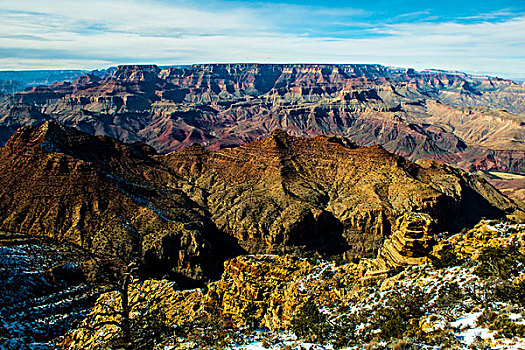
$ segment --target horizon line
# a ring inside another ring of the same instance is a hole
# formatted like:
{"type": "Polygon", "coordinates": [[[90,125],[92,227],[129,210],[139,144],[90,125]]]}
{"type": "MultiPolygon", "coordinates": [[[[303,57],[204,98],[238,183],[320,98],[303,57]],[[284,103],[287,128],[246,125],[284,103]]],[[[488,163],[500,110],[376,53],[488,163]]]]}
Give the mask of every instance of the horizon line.
{"type": "Polygon", "coordinates": [[[85,68],[63,68],[41,69],[4,69],[0,66],[0,72],[31,72],[54,71],[83,71],[87,72],[100,71],[114,69],[124,66],[155,66],[162,69],[176,67],[187,67],[204,65],[254,65],[269,66],[274,65],[278,66],[291,65],[320,66],[340,66],[351,65],[374,66],[379,66],[389,68],[409,70],[411,69],[418,73],[430,71],[437,71],[449,73],[460,73],[472,76],[496,78],[521,82],[525,82],[525,76],[521,77],[512,77],[506,74],[497,75],[501,73],[489,72],[485,72],[463,71],[455,69],[431,68],[427,68],[419,70],[413,67],[393,65],[389,65],[378,63],[318,63],[296,62],[279,63],[255,62],[203,62],[199,63],[179,64],[136,63],[124,63],[115,65],[111,65],[105,68],[97,68],[93,69],[85,68]]]}

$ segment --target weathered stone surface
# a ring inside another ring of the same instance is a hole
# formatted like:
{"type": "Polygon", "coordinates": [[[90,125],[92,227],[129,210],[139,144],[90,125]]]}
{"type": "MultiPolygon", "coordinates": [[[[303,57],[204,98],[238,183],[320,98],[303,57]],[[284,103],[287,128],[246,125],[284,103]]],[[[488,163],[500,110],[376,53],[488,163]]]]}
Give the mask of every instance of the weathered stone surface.
{"type": "Polygon", "coordinates": [[[316,251],[323,255],[366,256],[374,256],[386,237],[390,236],[396,218],[406,212],[418,211],[434,215],[438,230],[452,230],[478,221],[480,217],[500,217],[517,209],[514,204],[482,179],[437,162],[426,161],[416,165],[377,146],[357,148],[333,137],[296,138],[278,130],[266,139],[238,147],[211,152],[197,145],[169,155],[158,155],[151,147],[141,144],[123,144],[104,136],[92,136],[53,122],[47,122],[41,128],[22,127],[0,151],[0,230],[47,236],[77,244],[105,258],[119,258],[123,263],[138,258],[144,262],[145,274],[160,276],[169,275],[183,284],[202,282],[220,274],[223,261],[242,253],[280,253],[301,254],[307,251],[316,251]]]}
{"type": "MultiPolygon", "coordinates": [[[[213,226],[183,193],[174,189],[167,193],[152,186],[162,173],[156,170],[157,163],[151,157],[151,148],[144,145],[124,145],[106,137],[94,137],[50,121],[38,129],[30,127],[21,128],[0,151],[0,227],[5,231],[47,236],[73,243],[91,251],[101,258],[118,258],[123,264],[135,257],[143,258],[147,265],[160,264],[157,273],[174,273],[195,280],[202,280],[207,278],[203,267],[214,261],[210,243],[213,238],[213,226]],[[208,236],[203,236],[202,230],[206,230],[208,236]]],[[[222,264],[221,258],[217,258],[214,264],[222,264]]]]}
{"type": "MultiPolygon", "coordinates": [[[[479,278],[472,273],[473,269],[456,266],[446,269],[436,269],[423,258],[435,253],[429,247],[413,249],[415,245],[407,245],[403,251],[408,256],[419,255],[419,260],[408,261],[414,265],[406,265],[390,278],[384,276],[375,280],[380,288],[368,288],[362,283],[374,269],[384,263],[384,257],[379,256],[377,260],[365,260],[357,264],[350,263],[338,266],[332,262],[320,261],[315,262],[290,256],[261,255],[241,256],[226,262],[224,272],[220,280],[209,284],[206,290],[175,291],[172,283],[167,281],[148,281],[132,284],[130,291],[132,310],[136,322],[142,322],[142,318],[155,318],[157,314],[166,325],[172,325],[196,322],[201,316],[214,312],[215,318],[210,322],[219,322],[218,318],[230,320],[232,328],[241,327],[255,319],[258,326],[264,326],[273,331],[290,330],[292,318],[306,301],[313,301],[318,308],[327,310],[333,322],[350,307],[358,309],[371,310],[382,307],[389,295],[411,288],[420,287],[435,301],[442,293],[443,285],[456,284],[479,283],[479,278]]],[[[468,245],[470,257],[477,258],[481,249],[488,245],[506,245],[517,242],[522,250],[525,246],[525,226],[501,224],[492,227],[488,222],[481,222],[477,227],[469,231],[438,242],[437,246],[447,244],[460,255],[468,245]]],[[[117,293],[103,295],[82,326],[70,334],[64,343],[65,349],[96,349],[99,339],[108,340],[118,336],[118,329],[102,328],[101,335],[92,332],[88,329],[98,323],[102,324],[106,319],[97,319],[109,308],[118,307],[119,299],[117,293]]],[[[430,218],[424,214],[403,215],[399,221],[399,227],[406,237],[428,242],[430,218]]],[[[432,314],[423,316],[418,320],[419,330],[429,334],[450,328],[446,322],[438,322],[445,319],[450,321],[450,313],[445,316],[432,314]]],[[[435,311],[436,305],[429,304],[428,308],[435,311]]],[[[518,276],[513,283],[518,283],[522,278],[518,276]]]]}
{"type": "Polygon", "coordinates": [[[477,259],[482,249],[486,247],[500,247],[512,242],[513,242],[519,246],[523,254],[525,254],[525,233],[523,229],[519,230],[507,229],[507,225],[502,224],[497,222],[493,224],[487,221],[480,221],[474,228],[463,233],[453,236],[446,242],[453,247],[454,251],[460,259],[471,258],[477,259]]]}
{"type": "MultiPolygon", "coordinates": [[[[190,324],[216,310],[221,317],[229,320],[234,327],[244,326],[254,318],[257,325],[274,330],[287,329],[298,308],[309,299],[315,299],[319,305],[331,306],[349,299],[359,287],[359,267],[354,264],[336,266],[332,263],[313,264],[305,259],[290,256],[256,255],[238,257],[227,262],[221,279],[208,285],[206,290],[175,290],[174,283],[164,280],[149,280],[131,285],[129,292],[132,322],[140,323],[145,319],[153,319],[166,325],[175,325],[190,324]]],[[[118,311],[121,307],[120,293],[114,292],[102,295],[82,326],[67,336],[62,346],[67,349],[103,349],[112,340],[121,335],[121,328],[110,323],[114,321],[118,324],[122,321],[118,311]]]]}
{"type": "Polygon", "coordinates": [[[399,266],[416,265],[427,262],[427,258],[432,249],[434,240],[430,231],[433,220],[428,214],[418,213],[405,213],[403,216],[397,219],[396,224],[397,228],[391,236],[385,242],[383,246],[379,251],[377,259],[381,265],[391,268],[399,266]]]}
{"type": "MultiPolygon", "coordinates": [[[[434,221],[428,214],[420,213],[407,213],[397,218],[394,232],[390,237],[386,239],[383,245],[379,250],[376,259],[365,259],[360,262],[363,273],[361,280],[362,285],[368,285],[383,281],[397,271],[398,268],[414,265],[420,265],[430,262],[429,257],[435,241],[431,232],[434,221]]],[[[386,283],[390,285],[391,281],[386,283]]]]}

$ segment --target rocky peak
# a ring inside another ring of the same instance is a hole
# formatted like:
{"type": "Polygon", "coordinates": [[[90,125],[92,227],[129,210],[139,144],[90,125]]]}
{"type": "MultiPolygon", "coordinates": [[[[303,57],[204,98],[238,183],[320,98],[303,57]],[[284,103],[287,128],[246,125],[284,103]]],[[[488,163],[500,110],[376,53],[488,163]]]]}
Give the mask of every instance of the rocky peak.
{"type": "Polygon", "coordinates": [[[159,80],[158,75],[160,73],[160,69],[155,65],[122,65],[118,66],[112,76],[114,80],[115,79],[124,82],[130,81],[131,82],[142,82],[159,80]]]}
{"type": "Polygon", "coordinates": [[[387,236],[396,231],[385,249],[384,268],[422,257],[430,243],[426,215],[410,216],[396,224],[395,219],[404,212],[421,211],[440,214],[435,219],[443,230],[458,222],[471,222],[484,215],[502,215],[517,208],[498,192],[476,177],[464,182],[462,171],[446,168],[422,168],[378,147],[348,148],[325,137],[303,138],[288,135],[278,129],[267,139],[231,149],[208,151],[197,145],[168,155],[156,155],[143,145],[125,144],[104,136],[93,136],[53,122],[47,122],[39,128],[27,127],[20,129],[0,151],[0,198],[0,230],[33,234],[44,234],[78,244],[113,256],[117,245],[130,256],[143,255],[147,266],[165,266],[166,272],[200,281],[220,271],[216,266],[224,255],[235,255],[242,251],[253,253],[298,253],[310,251],[349,258],[375,255],[387,236]]]}
{"type": "Polygon", "coordinates": [[[265,145],[272,147],[270,148],[275,148],[282,149],[286,148],[289,143],[293,141],[289,134],[285,131],[281,129],[275,129],[265,141],[264,140],[265,145]]]}
{"type": "Polygon", "coordinates": [[[49,152],[69,153],[79,146],[79,142],[84,139],[90,139],[94,137],[80,132],[74,128],[69,127],[54,121],[46,121],[39,127],[30,126],[20,128],[7,142],[6,147],[10,149],[15,149],[22,150],[30,148],[39,147],[49,152]]]}
{"type": "Polygon", "coordinates": [[[91,84],[95,84],[101,80],[101,78],[96,75],[92,74],[88,74],[78,77],[72,84],[72,85],[77,86],[86,86],[91,84]]]}
{"type": "Polygon", "coordinates": [[[153,64],[149,65],[119,65],[116,70],[115,73],[117,76],[119,73],[128,72],[135,72],[139,71],[148,72],[159,72],[160,70],[158,66],[153,64]]]}
{"type": "Polygon", "coordinates": [[[39,127],[28,126],[20,128],[8,141],[5,147],[14,153],[28,152],[36,155],[44,151],[51,154],[67,155],[76,159],[95,164],[102,169],[120,172],[121,176],[127,177],[139,169],[138,165],[144,162],[152,162],[151,156],[157,155],[155,149],[150,146],[139,142],[131,144],[125,144],[105,136],[95,136],[84,133],[74,128],[52,121],[46,121],[39,127]]]}

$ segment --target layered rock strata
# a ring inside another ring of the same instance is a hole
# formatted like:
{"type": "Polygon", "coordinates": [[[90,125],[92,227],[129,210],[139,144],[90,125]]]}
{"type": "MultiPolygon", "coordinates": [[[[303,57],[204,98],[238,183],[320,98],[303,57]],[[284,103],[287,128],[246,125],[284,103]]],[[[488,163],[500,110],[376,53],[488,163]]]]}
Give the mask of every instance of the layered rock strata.
{"type": "MultiPolygon", "coordinates": [[[[382,293],[363,282],[363,272],[373,272],[377,264],[364,261],[340,265],[325,261],[316,261],[287,256],[258,255],[237,257],[225,263],[224,273],[219,281],[210,283],[206,289],[178,291],[173,283],[168,281],[146,281],[133,283],[130,290],[131,309],[136,318],[133,322],[143,322],[142,318],[155,317],[160,314],[163,325],[173,327],[189,324],[197,325],[205,319],[208,326],[226,320],[230,322],[228,327],[239,328],[255,322],[255,327],[266,327],[272,331],[289,330],[298,310],[308,302],[313,302],[320,310],[324,310],[332,322],[354,309],[365,313],[384,306],[390,297],[411,288],[422,288],[434,302],[445,294],[449,285],[480,283],[479,278],[472,274],[473,269],[456,266],[446,269],[435,269],[424,257],[410,262],[418,265],[406,265],[389,278],[385,275],[375,281],[382,293]],[[205,318],[211,314],[212,318],[205,318]]],[[[525,232],[523,225],[498,224],[494,226],[487,222],[482,222],[473,229],[445,240],[438,240],[438,245],[448,245],[460,255],[467,254],[476,265],[481,249],[488,246],[505,246],[518,243],[523,252],[525,232]]],[[[118,336],[122,330],[117,326],[104,324],[109,320],[119,321],[118,316],[107,314],[108,307],[118,310],[119,294],[114,292],[103,295],[83,324],[91,327],[81,327],[70,333],[63,344],[65,349],[101,349],[118,336]]],[[[429,243],[429,216],[414,213],[400,218],[399,236],[404,232],[407,237],[429,243]]],[[[434,254],[428,246],[423,249],[414,243],[382,249],[398,249],[398,255],[403,254],[407,257],[424,254],[428,257],[434,254]]],[[[419,323],[421,330],[430,334],[437,330],[428,326],[428,314],[424,313],[419,323]]],[[[439,309],[439,305],[429,302],[425,311],[439,309]]],[[[385,262],[380,253],[377,263],[378,267],[385,262]]],[[[182,339],[187,343],[192,344],[190,340],[182,339]]],[[[446,317],[452,317],[449,310],[446,317]]]]}
{"type": "Polygon", "coordinates": [[[104,136],[93,136],[50,121],[39,128],[25,127],[19,130],[0,151],[0,230],[46,236],[76,244],[104,258],[117,258],[124,263],[139,258],[147,274],[168,275],[184,284],[198,283],[219,275],[224,260],[243,253],[284,253],[299,254],[316,251],[325,256],[337,255],[349,258],[374,255],[395,226],[395,218],[406,212],[423,212],[434,216],[438,230],[453,230],[478,221],[480,217],[498,217],[520,211],[514,204],[481,178],[437,162],[427,161],[415,164],[380,147],[357,147],[338,138],[296,138],[278,130],[266,139],[235,148],[212,152],[197,145],[169,155],[159,155],[150,147],[143,144],[124,144],[104,136]]]}
{"type": "Polygon", "coordinates": [[[284,129],[296,136],[337,135],[346,137],[361,145],[381,144],[387,149],[412,160],[427,158],[446,162],[470,170],[495,170],[525,172],[525,88],[512,81],[489,77],[476,77],[456,72],[434,71],[419,72],[376,65],[310,65],[218,64],[160,69],[156,66],[121,66],[100,76],[89,74],[70,82],[35,87],[27,91],[6,96],[0,100],[0,143],[4,143],[19,126],[38,125],[46,120],[55,120],[93,134],[102,134],[128,142],[144,142],[164,153],[182,149],[196,142],[211,150],[240,145],[265,138],[275,129],[284,129]]]}
{"type": "Polygon", "coordinates": [[[434,239],[430,231],[431,225],[433,224],[432,219],[429,215],[421,213],[405,213],[402,217],[397,219],[396,223],[398,228],[385,242],[383,246],[379,251],[376,261],[382,266],[390,268],[394,268],[398,266],[417,265],[427,262],[428,256],[432,249],[434,239]]]}

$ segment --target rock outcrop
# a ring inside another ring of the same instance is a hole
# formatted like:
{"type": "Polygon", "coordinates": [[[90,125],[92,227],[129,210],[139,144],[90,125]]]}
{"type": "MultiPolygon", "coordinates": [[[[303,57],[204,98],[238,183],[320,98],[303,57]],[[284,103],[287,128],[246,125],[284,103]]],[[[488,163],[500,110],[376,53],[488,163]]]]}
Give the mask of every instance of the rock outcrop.
{"type": "Polygon", "coordinates": [[[364,274],[361,280],[362,284],[369,284],[382,281],[400,268],[413,265],[419,265],[430,262],[430,254],[435,241],[431,233],[431,229],[434,223],[432,218],[428,214],[420,213],[406,213],[396,220],[396,228],[390,237],[386,239],[383,245],[379,250],[376,259],[362,260],[361,264],[364,274]]]}
{"type": "Polygon", "coordinates": [[[428,214],[418,213],[405,213],[402,217],[398,218],[396,222],[397,229],[393,233],[385,242],[383,246],[380,250],[376,259],[380,265],[389,268],[394,268],[400,266],[417,265],[428,262],[428,256],[432,249],[434,239],[430,231],[431,225],[433,224],[432,219],[428,214]]]}
{"type": "MultiPolygon", "coordinates": [[[[358,286],[359,270],[355,264],[344,265],[336,267],[334,263],[325,263],[318,265],[305,259],[289,256],[258,255],[254,256],[241,256],[226,262],[223,275],[219,281],[208,284],[206,290],[199,289],[186,291],[176,290],[174,283],[164,280],[149,280],[132,284],[129,291],[130,311],[133,316],[132,321],[140,323],[140,319],[159,317],[155,320],[167,326],[197,324],[204,319],[215,323],[225,318],[233,327],[243,327],[250,323],[257,327],[264,327],[274,330],[288,329],[298,308],[308,300],[315,298],[319,304],[329,306],[349,299],[351,292],[358,286]],[[206,318],[211,314],[212,318],[206,318]]],[[[121,308],[121,293],[111,292],[101,296],[91,313],[87,317],[82,326],[67,336],[62,346],[67,349],[102,349],[122,334],[122,330],[118,325],[123,321],[118,312],[107,312],[121,308]]]]}
{"type": "Polygon", "coordinates": [[[275,129],[283,129],[296,136],[338,135],[346,137],[360,145],[380,144],[388,150],[413,160],[424,158],[442,161],[470,170],[496,170],[525,172],[525,119],[525,87],[511,81],[487,77],[475,77],[456,72],[430,71],[417,72],[413,70],[390,68],[378,65],[317,65],[213,64],[161,69],[156,66],[121,66],[98,76],[89,74],[67,83],[40,86],[4,97],[0,102],[0,143],[6,142],[13,126],[34,125],[51,119],[93,134],[102,134],[128,142],[144,142],[164,153],[182,149],[196,142],[211,150],[240,145],[265,138],[275,129]],[[43,115],[36,114],[30,107],[43,115]]]}
{"type": "MultiPolygon", "coordinates": [[[[430,336],[451,327],[450,322],[464,317],[466,307],[477,310],[481,307],[472,295],[483,281],[473,272],[484,246],[503,247],[517,244],[523,257],[525,226],[500,223],[481,222],[473,229],[446,239],[438,239],[438,245],[448,245],[459,254],[467,254],[475,267],[455,266],[438,269],[424,259],[435,253],[430,248],[429,230],[431,219],[426,215],[414,213],[400,217],[397,235],[405,244],[386,243],[383,249],[407,257],[419,256],[418,260],[404,261],[396,266],[395,276],[377,278],[380,289],[363,282],[368,278],[362,272],[385,263],[385,257],[380,253],[376,261],[369,265],[367,261],[337,265],[333,262],[311,260],[288,256],[263,255],[241,256],[226,262],[224,272],[220,280],[209,284],[206,289],[178,291],[172,282],[151,280],[132,283],[129,292],[131,322],[138,327],[148,327],[147,321],[158,322],[155,329],[170,329],[168,335],[188,324],[194,328],[203,327],[208,330],[207,337],[221,337],[221,333],[213,333],[212,329],[222,322],[227,322],[229,329],[242,329],[236,334],[246,333],[250,323],[252,327],[266,327],[275,334],[279,331],[292,329],[301,308],[307,303],[324,312],[326,325],[335,327],[340,323],[343,330],[350,331],[355,343],[360,345],[375,338],[382,323],[392,321],[375,315],[380,310],[387,312],[397,308],[412,308],[419,303],[423,303],[417,317],[412,316],[408,327],[411,331],[430,336]],[[443,303],[459,303],[464,307],[450,308],[442,316],[443,303]]],[[[81,326],[69,334],[62,345],[66,349],[102,349],[122,334],[121,320],[114,310],[119,310],[120,296],[116,291],[102,296],[81,326]]],[[[176,338],[161,339],[178,349],[197,345],[192,338],[183,338],[180,344],[176,338]]],[[[469,311],[477,314],[478,323],[484,322],[480,311],[469,311]]],[[[498,300],[494,307],[506,310],[498,300]]],[[[342,333],[337,333],[333,340],[340,340],[342,333]]],[[[521,281],[519,274],[510,281],[521,281]]],[[[396,318],[393,322],[409,322],[396,318]]]]}

